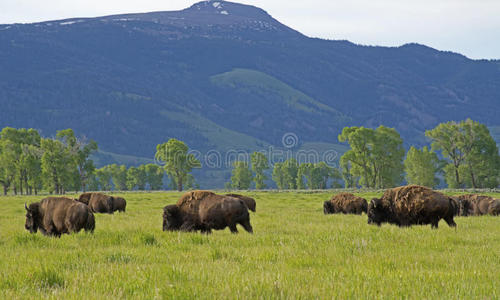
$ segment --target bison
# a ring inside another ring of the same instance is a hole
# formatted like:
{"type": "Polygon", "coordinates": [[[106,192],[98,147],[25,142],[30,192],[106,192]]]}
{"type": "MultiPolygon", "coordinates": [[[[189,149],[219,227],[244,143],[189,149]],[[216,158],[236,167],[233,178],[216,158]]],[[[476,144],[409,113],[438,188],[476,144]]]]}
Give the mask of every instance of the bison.
{"type": "Polygon", "coordinates": [[[124,198],[120,197],[112,197],[113,199],[113,206],[112,204],[113,211],[125,212],[126,208],[126,201],[124,198]]]}
{"type": "Polygon", "coordinates": [[[458,198],[460,205],[460,216],[466,216],[473,215],[477,216],[489,214],[492,215],[500,215],[500,200],[487,196],[473,194],[459,195],[458,198]]]}
{"type": "Polygon", "coordinates": [[[114,197],[110,196],[100,193],[92,192],[94,193],[84,193],[80,195],[78,201],[88,205],[93,213],[107,213],[111,214],[115,211],[114,206],[114,201],[115,203],[114,197]]]}
{"type": "Polygon", "coordinates": [[[458,206],[458,216],[469,216],[474,214],[472,202],[468,199],[467,195],[460,195],[462,196],[457,196],[453,197],[455,200],[458,206]]]}
{"type": "Polygon", "coordinates": [[[93,232],[95,228],[95,218],[88,206],[72,199],[66,198],[49,197],[41,200],[40,202],[32,203],[28,207],[25,203],[26,215],[26,219],[25,228],[32,233],[36,233],[38,229],[45,235],[59,237],[63,234],[78,232],[83,229],[87,232],[93,232]]]}
{"type": "Polygon", "coordinates": [[[199,230],[203,233],[211,233],[211,230],[220,230],[229,227],[232,233],[238,233],[236,226],[238,224],[242,225],[247,232],[252,233],[253,231],[251,224],[247,206],[244,201],[238,198],[220,195],[207,191],[193,191],[185,194],[180,198],[176,205],[169,205],[164,207],[163,220],[163,231],[170,231],[178,230],[185,231],[195,231],[199,230]]]}
{"type": "Polygon", "coordinates": [[[431,228],[438,228],[439,219],[444,219],[451,228],[457,226],[453,219],[457,209],[457,204],[452,198],[423,186],[410,185],[387,190],[380,200],[376,198],[372,199],[368,207],[368,223],[380,225],[383,223],[395,224],[399,226],[424,225],[431,224],[431,228]]]}
{"type": "Polygon", "coordinates": [[[248,209],[252,211],[252,212],[256,212],[256,203],[255,199],[250,197],[237,194],[224,194],[227,196],[235,198],[238,198],[244,201],[245,204],[247,205],[248,209]]]}
{"type": "Polygon", "coordinates": [[[333,214],[337,213],[350,214],[362,214],[363,212],[367,213],[368,204],[366,200],[360,197],[358,197],[350,193],[341,193],[334,196],[328,201],[324,201],[324,214],[333,214]]]}
{"type": "Polygon", "coordinates": [[[91,197],[93,193],[89,192],[81,194],[77,200],[78,201],[83,203],[87,205],[89,205],[89,202],[91,197]]]}

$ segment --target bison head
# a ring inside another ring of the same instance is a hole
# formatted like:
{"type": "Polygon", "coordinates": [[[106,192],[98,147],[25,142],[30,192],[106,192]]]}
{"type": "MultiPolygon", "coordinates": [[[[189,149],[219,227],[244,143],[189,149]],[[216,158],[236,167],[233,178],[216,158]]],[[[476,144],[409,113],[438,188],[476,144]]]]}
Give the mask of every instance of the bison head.
{"type": "Polygon", "coordinates": [[[335,213],[334,207],[332,203],[330,202],[332,201],[325,201],[324,204],[324,214],[331,214],[335,213]]]}
{"type": "Polygon", "coordinates": [[[383,206],[382,207],[382,203],[381,199],[379,199],[373,198],[369,204],[368,207],[367,211],[368,219],[368,224],[375,224],[379,226],[382,224],[380,223],[386,222],[388,219],[386,212],[383,206]]]}
{"type": "Polygon", "coordinates": [[[165,207],[164,206],[163,221],[163,231],[169,231],[180,230],[183,223],[182,213],[177,205],[170,205],[165,207]]]}
{"type": "Polygon", "coordinates": [[[473,209],[472,205],[470,201],[466,199],[459,199],[458,204],[458,205],[459,216],[468,216],[472,214],[473,214],[473,209]]]}
{"type": "Polygon", "coordinates": [[[39,203],[33,203],[28,207],[25,202],[25,208],[27,212],[26,214],[26,218],[25,229],[29,231],[31,232],[29,233],[36,233],[38,229],[40,226],[40,220],[41,218],[39,209],[40,205],[39,203]]]}

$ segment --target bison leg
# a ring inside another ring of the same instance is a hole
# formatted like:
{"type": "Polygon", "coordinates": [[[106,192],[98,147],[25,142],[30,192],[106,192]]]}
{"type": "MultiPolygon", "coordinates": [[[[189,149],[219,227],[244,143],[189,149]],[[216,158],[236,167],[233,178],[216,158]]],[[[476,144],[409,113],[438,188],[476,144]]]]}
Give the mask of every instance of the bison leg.
{"type": "Polygon", "coordinates": [[[437,221],[435,220],[431,222],[431,228],[436,229],[438,229],[439,218],[437,221]]]}
{"type": "Polygon", "coordinates": [[[444,218],[444,219],[449,226],[451,227],[455,227],[458,225],[454,222],[453,217],[448,217],[444,218]]]}
{"type": "Polygon", "coordinates": [[[203,234],[207,234],[207,235],[212,233],[210,228],[207,228],[205,227],[201,229],[201,233],[203,234]]]}
{"type": "Polygon", "coordinates": [[[252,233],[253,233],[253,229],[249,221],[250,220],[246,220],[242,222],[240,222],[240,223],[244,228],[247,232],[252,233]]]}
{"type": "Polygon", "coordinates": [[[229,226],[229,230],[230,228],[231,233],[236,234],[238,233],[237,226],[236,228],[236,223],[231,224],[229,226]]]}

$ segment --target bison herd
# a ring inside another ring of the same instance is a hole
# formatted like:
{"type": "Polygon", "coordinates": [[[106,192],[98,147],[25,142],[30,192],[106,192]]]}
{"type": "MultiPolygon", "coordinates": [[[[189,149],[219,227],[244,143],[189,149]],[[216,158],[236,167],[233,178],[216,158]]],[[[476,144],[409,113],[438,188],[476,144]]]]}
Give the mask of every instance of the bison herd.
{"type": "MultiPolygon", "coordinates": [[[[364,199],[349,193],[342,193],[335,195],[328,201],[324,201],[323,208],[325,214],[367,214],[369,224],[377,224],[388,223],[400,226],[423,225],[429,224],[436,229],[440,220],[444,219],[449,226],[455,227],[454,216],[500,215],[500,200],[487,196],[471,194],[452,197],[426,187],[414,185],[410,185],[386,190],[381,198],[373,198],[369,203],[364,199]]],[[[253,229],[250,223],[250,211],[256,212],[256,202],[253,198],[236,194],[228,194],[220,195],[210,191],[190,191],[181,196],[176,204],[168,205],[163,208],[163,231],[198,231],[208,234],[215,230],[221,230],[228,227],[232,233],[237,233],[237,224],[241,225],[247,232],[252,233],[253,229]]],[[[82,231],[93,232],[95,228],[95,222],[94,213],[105,213],[112,214],[116,211],[125,213],[127,201],[123,198],[111,196],[100,193],[83,193],[77,200],[63,197],[49,197],[25,207],[27,213],[25,227],[30,233],[35,233],[39,230],[45,235],[53,236],[82,231]]]]}
{"type": "Polygon", "coordinates": [[[25,203],[26,215],[25,229],[35,234],[39,229],[45,235],[60,237],[60,234],[78,232],[82,230],[93,232],[95,228],[95,222],[94,213],[107,213],[111,214],[116,211],[125,212],[126,202],[123,198],[110,196],[100,193],[84,193],[77,199],[73,199],[62,197],[49,197],[41,200],[40,202],[32,203],[28,206],[25,203]]]}
{"type": "Polygon", "coordinates": [[[342,193],[334,196],[328,201],[324,202],[324,214],[330,214],[334,213],[355,214],[367,213],[369,224],[381,225],[383,223],[389,223],[404,227],[414,225],[424,225],[431,224],[431,227],[438,228],[438,223],[442,218],[451,227],[455,227],[454,216],[468,216],[473,215],[478,216],[487,214],[492,215],[500,215],[500,200],[492,197],[472,194],[455,197],[443,195],[444,194],[426,187],[414,185],[409,185],[386,190],[381,198],[373,198],[368,205],[366,200],[349,193],[342,193]]]}

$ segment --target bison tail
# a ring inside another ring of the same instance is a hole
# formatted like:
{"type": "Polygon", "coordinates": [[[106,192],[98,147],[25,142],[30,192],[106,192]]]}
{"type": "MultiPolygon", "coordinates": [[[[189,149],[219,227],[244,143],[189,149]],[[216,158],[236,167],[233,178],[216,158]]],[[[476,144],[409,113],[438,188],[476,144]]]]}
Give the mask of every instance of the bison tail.
{"type": "Polygon", "coordinates": [[[86,232],[91,231],[89,232],[93,233],[95,229],[95,218],[93,213],[89,211],[86,224],[85,229],[86,232]]]}

